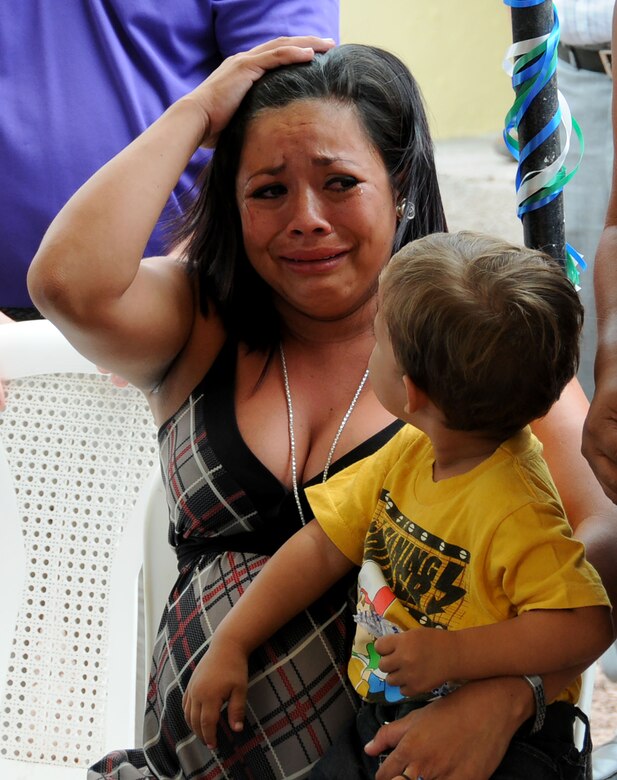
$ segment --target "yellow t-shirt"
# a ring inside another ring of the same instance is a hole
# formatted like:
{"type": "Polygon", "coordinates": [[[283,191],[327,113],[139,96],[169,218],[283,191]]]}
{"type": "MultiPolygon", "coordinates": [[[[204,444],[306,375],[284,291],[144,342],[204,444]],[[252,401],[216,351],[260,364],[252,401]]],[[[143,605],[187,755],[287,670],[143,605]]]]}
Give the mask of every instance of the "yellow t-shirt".
{"type": "MultiPolygon", "coordinates": [[[[495,623],[535,609],[573,608],[610,603],[596,571],[585,559],[584,546],[573,538],[559,497],[541,453],[541,445],[527,428],[500,446],[489,458],[467,473],[434,483],[432,472],[434,457],[430,439],[408,424],[379,451],[306,491],[314,515],[331,540],[349,559],[361,566],[358,582],[358,624],[348,674],[357,692],[368,701],[395,701],[403,698],[397,688],[388,687],[377,665],[379,659],[372,646],[376,634],[422,626],[453,630],[495,623]]],[[[557,698],[576,702],[579,690],[579,684],[573,684],[557,698]]]]}

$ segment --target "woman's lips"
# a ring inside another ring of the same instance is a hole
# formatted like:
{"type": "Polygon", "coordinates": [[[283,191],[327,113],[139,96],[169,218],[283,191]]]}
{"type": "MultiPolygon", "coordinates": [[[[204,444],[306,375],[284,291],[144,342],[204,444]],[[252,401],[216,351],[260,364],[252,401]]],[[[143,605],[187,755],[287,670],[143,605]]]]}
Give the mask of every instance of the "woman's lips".
{"type": "Polygon", "coordinates": [[[301,264],[313,264],[326,263],[337,260],[344,256],[347,250],[340,250],[328,251],[296,252],[292,255],[281,255],[281,259],[287,262],[301,264]]]}

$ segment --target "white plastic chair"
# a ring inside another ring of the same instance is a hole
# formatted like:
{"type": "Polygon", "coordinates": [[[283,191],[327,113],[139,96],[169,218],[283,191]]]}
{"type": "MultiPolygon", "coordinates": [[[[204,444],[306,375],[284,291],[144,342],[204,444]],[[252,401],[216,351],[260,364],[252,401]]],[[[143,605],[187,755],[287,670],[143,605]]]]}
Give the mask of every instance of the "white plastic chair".
{"type": "Polygon", "coordinates": [[[599,659],[599,664],[607,678],[612,682],[617,682],[617,643],[613,643],[599,659]]]}
{"type": "MultiPolygon", "coordinates": [[[[596,666],[594,662],[583,672],[581,688],[577,705],[590,719],[596,671],[596,666]]],[[[577,719],[574,728],[574,737],[575,743],[579,750],[583,748],[585,732],[585,727],[583,723],[577,719]]]]}
{"type": "Polygon", "coordinates": [[[1,780],[58,780],[85,775],[85,767],[110,750],[135,745],[137,672],[138,580],[142,559],[142,538],[145,513],[161,499],[155,427],[143,396],[135,388],[117,389],[71,347],[59,331],[46,320],[0,325],[0,377],[9,380],[6,412],[0,414],[0,697],[1,708],[0,771],[1,780]]]}
{"type": "Polygon", "coordinates": [[[153,474],[147,489],[144,493],[147,503],[142,514],[144,519],[143,538],[143,598],[144,644],[143,648],[144,680],[148,680],[153,649],[160,621],[167,599],[178,574],[176,557],[168,541],[169,518],[162,479],[158,470],[153,474]]]}

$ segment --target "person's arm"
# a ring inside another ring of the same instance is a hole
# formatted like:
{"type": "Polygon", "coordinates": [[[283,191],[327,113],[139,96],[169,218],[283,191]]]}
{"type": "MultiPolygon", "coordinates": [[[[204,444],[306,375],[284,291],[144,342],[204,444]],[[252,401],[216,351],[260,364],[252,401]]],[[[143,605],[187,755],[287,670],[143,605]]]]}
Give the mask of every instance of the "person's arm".
{"type": "Polygon", "coordinates": [[[387,681],[390,685],[399,686],[403,694],[410,696],[435,688],[447,681],[470,680],[509,675],[544,674],[588,665],[601,655],[614,639],[609,608],[604,605],[573,609],[534,610],[514,618],[490,625],[453,631],[422,628],[380,638],[375,642],[375,649],[382,657],[378,668],[388,674],[387,681]]]}
{"type": "Polygon", "coordinates": [[[247,686],[247,660],[250,653],[290,620],[327,591],[331,586],[352,569],[354,564],[339,551],[314,519],[282,546],[266,565],[218,627],[208,649],[193,673],[183,697],[183,708],[187,723],[198,737],[209,747],[216,748],[216,727],[222,705],[228,700],[228,719],[230,727],[237,731],[242,729],[247,686]]]}
{"type": "MultiPolygon", "coordinates": [[[[613,65],[614,72],[612,106],[612,122],[614,154],[611,191],[604,227],[596,252],[594,264],[594,285],[598,338],[594,369],[595,390],[583,433],[583,452],[606,494],[613,502],[617,502],[617,71],[617,66],[613,65]]],[[[614,12],[612,33],[613,47],[617,46],[617,13],[614,12]]]]}
{"type": "Polygon", "coordinates": [[[332,38],[338,42],[340,22],[340,0],[313,0],[309,3],[303,0],[224,0],[217,3],[217,10],[214,20],[214,32],[218,49],[224,57],[247,50],[260,43],[279,36],[312,35],[332,38]]]}
{"type": "Polygon", "coordinates": [[[195,150],[201,145],[213,145],[251,85],[269,68],[312,59],[315,50],[324,51],[334,44],[314,37],[274,40],[226,60],[201,85],[171,106],[155,123],[86,182],[57,215],[47,232],[28,272],[28,286],[32,299],[43,314],[57,324],[77,349],[98,365],[102,365],[144,389],[153,388],[185,344],[194,322],[194,292],[182,268],[172,261],[141,262],[146,243],[176,183],[195,150]]]}

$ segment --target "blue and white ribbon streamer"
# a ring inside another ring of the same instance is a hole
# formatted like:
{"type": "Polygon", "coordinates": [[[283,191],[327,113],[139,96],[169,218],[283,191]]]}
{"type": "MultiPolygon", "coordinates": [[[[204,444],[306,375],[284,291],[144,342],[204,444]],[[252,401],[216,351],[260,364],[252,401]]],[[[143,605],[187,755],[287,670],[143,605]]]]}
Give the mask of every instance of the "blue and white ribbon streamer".
{"type": "MultiPolygon", "coordinates": [[[[519,164],[516,177],[517,211],[519,218],[548,204],[562,192],[564,187],[577,171],[584,151],[584,142],[580,128],[572,116],[566,101],[558,90],[558,106],[554,115],[532,138],[521,150],[518,141],[518,129],[525,114],[532,102],[555,74],[557,61],[557,48],[559,40],[559,20],[556,8],[553,4],[554,23],[550,33],[515,43],[507,49],[503,65],[505,71],[511,78],[517,97],[505,120],[504,140],[510,152],[519,164]],[[529,156],[555,132],[560,132],[562,140],[560,155],[552,162],[541,169],[529,171],[523,175],[521,168],[529,156]],[[572,132],[576,134],[579,146],[579,154],[572,171],[566,172],[565,163],[570,147],[572,132]]],[[[580,279],[579,269],[587,267],[581,255],[567,243],[566,248],[566,269],[569,277],[577,287],[580,279]]],[[[530,8],[541,4],[546,0],[502,0],[507,5],[514,8],[530,8]]]]}

